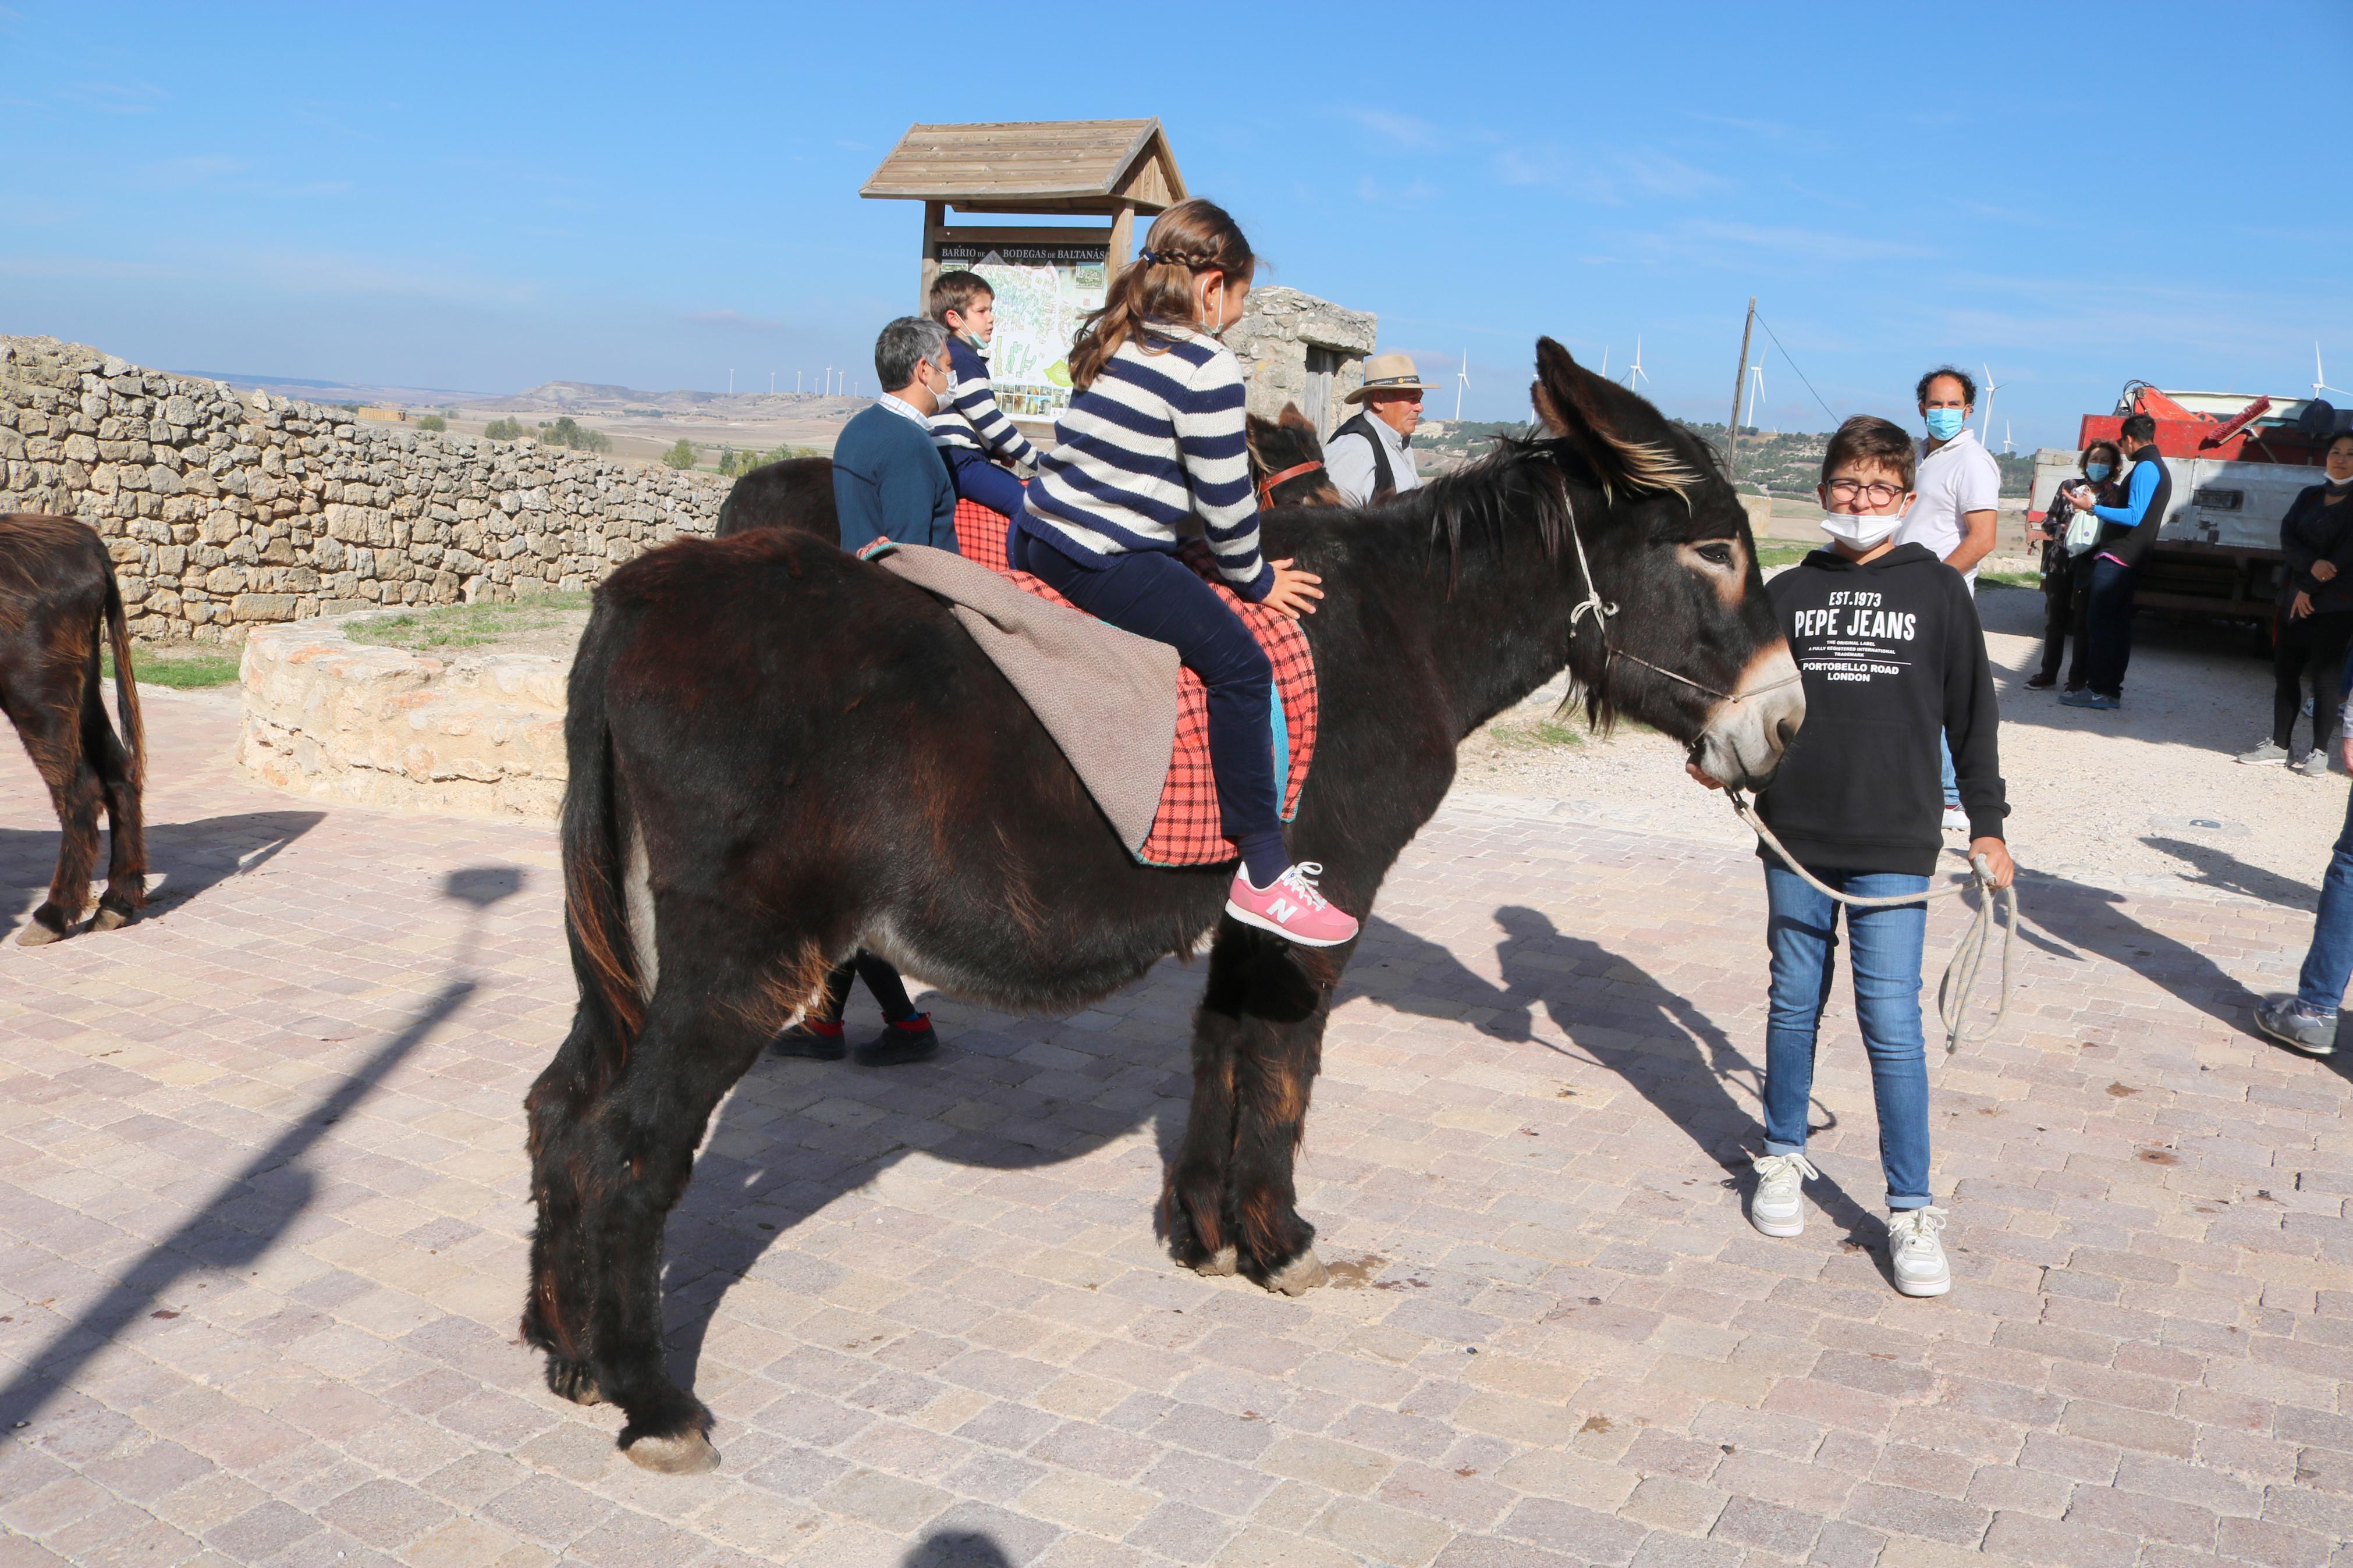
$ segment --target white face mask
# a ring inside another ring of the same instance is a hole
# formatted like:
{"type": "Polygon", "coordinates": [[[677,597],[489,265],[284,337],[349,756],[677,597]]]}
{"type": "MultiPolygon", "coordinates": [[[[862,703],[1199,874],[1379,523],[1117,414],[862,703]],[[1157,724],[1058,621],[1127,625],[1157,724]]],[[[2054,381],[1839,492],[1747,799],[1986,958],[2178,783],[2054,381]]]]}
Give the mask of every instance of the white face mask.
{"type": "Polygon", "coordinates": [[[1856,514],[1826,512],[1820,526],[1831,538],[1859,552],[1867,552],[1891,537],[1905,520],[1902,514],[1856,514]]]}

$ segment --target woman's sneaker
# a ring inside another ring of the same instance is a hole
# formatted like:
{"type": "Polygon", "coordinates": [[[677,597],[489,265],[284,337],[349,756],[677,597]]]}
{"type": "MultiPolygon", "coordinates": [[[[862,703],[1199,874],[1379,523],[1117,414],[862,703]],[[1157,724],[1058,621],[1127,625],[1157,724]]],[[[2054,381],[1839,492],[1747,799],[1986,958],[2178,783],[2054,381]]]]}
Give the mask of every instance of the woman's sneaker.
{"type": "Polygon", "coordinates": [[[2326,777],[2331,769],[2328,751],[2316,747],[2306,752],[2290,766],[2290,770],[2306,777],[2326,777]]]}
{"type": "Polygon", "coordinates": [[[1803,1228],[1802,1180],[1820,1175],[1802,1152],[1758,1157],[1752,1166],[1759,1178],[1750,1198],[1747,1215],[1757,1229],[1768,1236],[1789,1238],[1800,1235],[1803,1228]]]}
{"type": "Polygon", "coordinates": [[[1897,1290],[1909,1297],[1932,1297],[1946,1294],[1951,1288],[1950,1271],[1938,1235],[1946,1221],[1945,1211],[1932,1206],[1891,1212],[1888,1222],[1891,1268],[1897,1290]]]}
{"type": "Polygon", "coordinates": [[[2285,763],[2289,759],[2289,753],[2285,748],[2267,740],[2235,757],[2237,763],[2248,765],[2266,765],[2285,763]]]}
{"type": "Polygon", "coordinates": [[[1241,922],[1271,932],[1300,945],[1322,947],[1342,944],[1357,937],[1360,923],[1353,917],[1333,907],[1317,890],[1314,879],[1323,872],[1319,862],[1302,862],[1293,865],[1263,889],[1251,885],[1246,870],[1238,870],[1231,886],[1225,913],[1241,922]]]}
{"type": "Polygon", "coordinates": [[[2294,995],[2279,997],[2256,1008],[2255,1018],[2261,1031],[2305,1054],[2321,1058],[2334,1054],[2339,1017],[2336,1013],[2320,1014],[2308,1009],[2294,995]]]}

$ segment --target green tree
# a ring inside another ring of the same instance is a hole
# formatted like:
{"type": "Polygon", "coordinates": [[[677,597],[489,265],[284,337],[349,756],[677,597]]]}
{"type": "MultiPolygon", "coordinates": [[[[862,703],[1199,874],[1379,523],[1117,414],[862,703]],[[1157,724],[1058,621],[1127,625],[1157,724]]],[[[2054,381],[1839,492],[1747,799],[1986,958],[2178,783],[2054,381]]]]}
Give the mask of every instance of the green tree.
{"type": "Polygon", "coordinates": [[[681,470],[694,468],[698,460],[696,449],[688,439],[681,437],[675,445],[663,454],[661,460],[670,468],[681,470]]]}
{"type": "Polygon", "coordinates": [[[447,420],[439,414],[429,414],[420,417],[417,421],[418,429],[431,431],[447,431],[447,420]]]}
{"type": "Polygon", "coordinates": [[[512,418],[503,418],[491,421],[484,428],[484,437],[495,440],[513,440],[522,438],[525,434],[524,427],[518,421],[512,418]]]}

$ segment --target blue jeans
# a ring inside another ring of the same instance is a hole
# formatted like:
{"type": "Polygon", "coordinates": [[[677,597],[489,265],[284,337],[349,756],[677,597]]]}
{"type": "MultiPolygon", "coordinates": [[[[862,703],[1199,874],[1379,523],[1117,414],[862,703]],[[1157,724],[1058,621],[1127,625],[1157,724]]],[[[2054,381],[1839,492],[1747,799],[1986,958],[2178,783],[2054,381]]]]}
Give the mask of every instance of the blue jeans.
{"type": "Polygon", "coordinates": [[[1949,737],[1940,733],[1941,781],[1944,803],[1947,808],[1959,805],[1957,774],[1949,744],[1949,737]]]}
{"type": "Polygon", "coordinates": [[[2135,572],[2097,555],[2092,561],[2086,613],[2086,680],[2092,693],[2116,698],[2120,695],[2130,656],[2135,592],[2135,572]]]}
{"type": "MultiPolygon", "coordinates": [[[[1902,1211],[1928,1205],[1928,1094],[1920,999],[1926,915],[1926,903],[1846,910],[1856,1011],[1873,1079],[1888,1207],[1902,1211]]],[[[1767,1154],[1800,1153],[1805,1150],[1819,1023],[1833,981],[1839,907],[1779,864],[1767,864],[1770,972],[1764,1100],[1767,1154]]],[[[1843,893],[1864,898],[1926,893],[1928,879],[1900,874],[1820,871],[1819,879],[1843,893]]]]}
{"type": "Polygon", "coordinates": [[[1023,482],[1008,470],[991,461],[975,447],[954,447],[942,448],[958,499],[970,500],[1010,518],[1018,512],[1025,488],[1023,482]]]}
{"type": "Polygon", "coordinates": [[[1271,664],[1245,624],[1203,578],[1172,554],[1142,550],[1113,556],[1100,569],[1079,563],[1035,531],[1041,526],[1026,519],[1016,521],[1012,564],[1039,577],[1080,609],[1125,631],[1171,645],[1206,685],[1208,738],[1223,834],[1240,848],[1254,883],[1263,888],[1290,864],[1282,836],[1271,733],[1273,694],[1271,664]]]}
{"type": "Polygon", "coordinates": [[[2314,936],[2300,973],[2297,999],[2308,1012],[2335,1015],[2339,1009],[2353,974],[2353,797],[2348,797],[2347,822],[2337,841],[2324,879],[2314,936]]]}

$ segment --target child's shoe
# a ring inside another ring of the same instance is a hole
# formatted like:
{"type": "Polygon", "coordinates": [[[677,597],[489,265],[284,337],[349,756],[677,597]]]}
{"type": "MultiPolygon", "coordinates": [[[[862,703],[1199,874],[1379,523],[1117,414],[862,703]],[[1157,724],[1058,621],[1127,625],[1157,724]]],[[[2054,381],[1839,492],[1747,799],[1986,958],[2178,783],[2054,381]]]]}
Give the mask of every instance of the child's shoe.
{"type": "Polygon", "coordinates": [[[1291,867],[1264,889],[1252,886],[1245,869],[1237,870],[1224,912],[1243,923],[1274,933],[1300,945],[1318,947],[1339,945],[1357,937],[1360,922],[1329,904],[1317,890],[1314,879],[1324,869],[1318,862],[1299,862],[1291,867]]]}
{"type": "Polygon", "coordinates": [[[1891,1212],[1888,1222],[1891,1268],[1896,1289],[1911,1298],[1941,1296],[1950,1290],[1952,1276],[1938,1235],[1946,1221],[1945,1211],[1932,1205],[1891,1212]]]}
{"type": "Polygon", "coordinates": [[[881,1033],[858,1046],[854,1060],[862,1067],[883,1067],[912,1064],[928,1058],[936,1053],[940,1043],[928,1014],[916,1014],[895,1023],[886,1023],[881,1033]]]}
{"type": "Polygon", "coordinates": [[[768,1048],[771,1055],[786,1058],[839,1062],[845,1057],[847,1049],[842,1024],[839,1021],[828,1022],[819,1019],[806,1019],[776,1034],[768,1048]]]}
{"type": "Polygon", "coordinates": [[[1788,1154],[1761,1156],[1753,1163],[1758,1180],[1749,1200],[1748,1217],[1760,1233],[1778,1237],[1795,1237],[1803,1232],[1802,1180],[1820,1175],[1801,1152],[1788,1154]]]}

